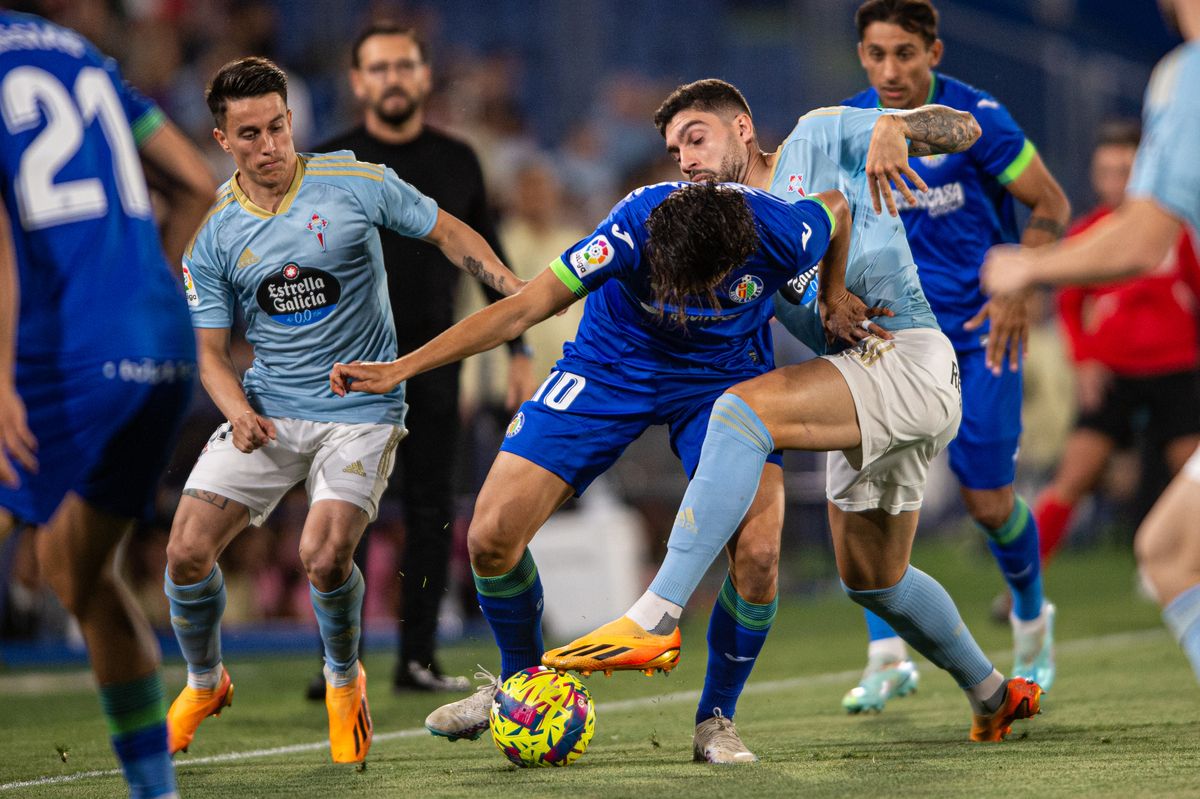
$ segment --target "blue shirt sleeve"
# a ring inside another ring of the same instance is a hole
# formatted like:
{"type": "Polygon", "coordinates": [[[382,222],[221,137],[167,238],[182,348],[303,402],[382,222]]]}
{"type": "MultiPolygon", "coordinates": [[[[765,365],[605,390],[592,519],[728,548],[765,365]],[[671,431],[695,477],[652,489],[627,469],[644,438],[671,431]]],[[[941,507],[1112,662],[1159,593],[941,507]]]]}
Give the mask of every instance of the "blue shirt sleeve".
{"type": "Polygon", "coordinates": [[[836,223],[833,214],[823,201],[816,197],[805,197],[799,201],[786,205],[790,223],[786,227],[791,236],[791,250],[794,254],[794,264],[796,273],[800,273],[818,262],[824,255],[829,245],[830,240],[836,229],[836,223]]]}
{"type": "Polygon", "coordinates": [[[1006,108],[990,96],[982,94],[972,107],[963,109],[972,112],[980,126],[982,133],[979,139],[967,152],[974,162],[987,174],[998,179],[1000,183],[1006,185],[1019,177],[1032,160],[1036,150],[1006,108]]]}
{"type": "Polygon", "coordinates": [[[634,193],[622,200],[599,225],[591,235],[566,250],[550,267],[559,278],[578,297],[583,297],[611,278],[631,273],[640,264],[645,217],[649,214],[646,204],[640,200],[640,194],[634,193]]]}
{"type": "Polygon", "coordinates": [[[1126,191],[1126,196],[1152,199],[1195,231],[1200,231],[1200,160],[1197,156],[1200,145],[1200,45],[1193,43],[1182,46],[1162,60],[1156,69],[1147,90],[1144,114],[1144,135],[1126,191]]]}
{"type": "Polygon", "coordinates": [[[184,255],[182,267],[185,293],[192,317],[193,326],[199,328],[223,328],[232,327],[234,319],[234,289],[226,277],[213,242],[214,224],[206,224],[197,234],[196,238],[184,255]]]}

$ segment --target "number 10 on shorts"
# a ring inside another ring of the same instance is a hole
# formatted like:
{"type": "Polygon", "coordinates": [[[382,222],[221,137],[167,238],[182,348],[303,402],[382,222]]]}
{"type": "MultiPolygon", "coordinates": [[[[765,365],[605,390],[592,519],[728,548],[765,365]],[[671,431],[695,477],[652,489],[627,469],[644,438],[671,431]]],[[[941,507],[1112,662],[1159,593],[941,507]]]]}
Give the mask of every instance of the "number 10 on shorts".
{"type": "Polygon", "coordinates": [[[567,372],[552,371],[531,399],[555,410],[566,410],[586,386],[586,378],[567,372]]]}

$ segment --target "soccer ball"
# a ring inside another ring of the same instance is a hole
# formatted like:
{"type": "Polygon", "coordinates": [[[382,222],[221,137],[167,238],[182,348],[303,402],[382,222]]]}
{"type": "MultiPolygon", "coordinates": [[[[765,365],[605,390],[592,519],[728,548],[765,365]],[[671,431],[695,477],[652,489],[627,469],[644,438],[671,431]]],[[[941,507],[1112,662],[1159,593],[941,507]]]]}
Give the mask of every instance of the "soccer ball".
{"type": "Polygon", "coordinates": [[[537,666],[515,673],[504,682],[492,705],[490,723],[493,739],[498,749],[513,763],[521,767],[570,765],[584,753],[593,735],[595,726],[595,710],[593,701],[584,685],[572,675],[537,666]]]}

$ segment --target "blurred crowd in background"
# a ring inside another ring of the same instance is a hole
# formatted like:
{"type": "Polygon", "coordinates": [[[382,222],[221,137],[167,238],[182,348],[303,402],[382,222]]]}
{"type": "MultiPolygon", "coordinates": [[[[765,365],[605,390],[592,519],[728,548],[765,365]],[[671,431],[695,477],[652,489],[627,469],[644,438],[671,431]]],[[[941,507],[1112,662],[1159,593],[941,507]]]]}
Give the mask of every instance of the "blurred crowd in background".
{"type": "MultiPolygon", "coordinates": [[[[297,150],[306,151],[359,122],[346,78],[351,40],[370,19],[389,18],[421,30],[430,42],[435,91],[427,108],[427,122],[470,143],[480,158],[507,262],[519,276],[530,279],[567,247],[587,235],[617,200],[634,187],[680,177],[650,120],[661,99],[680,82],[713,75],[734,81],[759,111],[763,147],[774,148],[797,117],[811,107],[833,104],[866,84],[854,53],[853,0],[698,0],[692,3],[603,1],[567,2],[318,2],[311,0],[45,0],[5,4],[74,27],[119,61],[128,80],[156,101],[203,150],[219,183],[229,178],[233,164],[214,142],[203,88],[222,63],[251,53],[272,57],[287,71],[297,150]]],[[[1067,190],[1077,215],[1093,206],[1086,165],[1096,124],[1106,117],[1137,115],[1149,67],[1172,43],[1156,15],[1131,18],[1124,2],[938,2],[947,49],[944,71],[989,90],[1009,106],[1067,190]]],[[[308,586],[296,551],[306,500],[302,487],[292,493],[266,525],[240,535],[221,560],[229,593],[226,623],[311,617],[308,586]]],[[[445,604],[444,633],[453,634],[473,598],[464,537],[475,494],[509,421],[504,399],[506,357],[501,353],[473,358],[464,371],[457,517],[447,530],[457,542],[451,578],[466,594],[445,604]]],[[[1048,480],[1076,411],[1071,371],[1051,298],[1041,296],[1026,367],[1025,428],[1018,485],[1031,496],[1048,480]]],[[[662,434],[639,441],[595,493],[636,509],[646,537],[646,569],[659,560],[685,480],[662,434]]],[[[823,457],[789,452],[783,591],[809,590],[835,578],[824,518],[823,457]]],[[[221,417],[201,390],[162,491],[157,520],[145,526],[128,549],[126,564],[153,623],[169,625],[162,583],[169,522],[190,465],[221,417]]],[[[1167,479],[1160,448],[1151,440],[1115,460],[1093,502],[1078,515],[1074,545],[1130,540],[1135,525],[1167,479]]],[[[9,641],[61,637],[68,620],[39,581],[28,537],[8,540],[2,553],[0,637],[9,641]]],[[[392,501],[384,505],[371,541],[367,619],[391,618],[395,614],[397,554],[404,533],[401,509],[392,501]]],[[[920,536],[961,535],[977,539],[959,505],[955,484],[944,467],[932,475],[920,536]]],[[[580,305],[532,330],[538,379],[549,371],[583,311],[580,305]]],[[[482,306],[477,286],[463,281],[462,314],[482,306]]],[[[779,363],[804,356],[785,335],[777,338],[779,363]]],[[[588,497],[563,513],[587,514],[588,497]]],[[[252,356],[243,341],[237,351],[244,367],[252,356]]]]}

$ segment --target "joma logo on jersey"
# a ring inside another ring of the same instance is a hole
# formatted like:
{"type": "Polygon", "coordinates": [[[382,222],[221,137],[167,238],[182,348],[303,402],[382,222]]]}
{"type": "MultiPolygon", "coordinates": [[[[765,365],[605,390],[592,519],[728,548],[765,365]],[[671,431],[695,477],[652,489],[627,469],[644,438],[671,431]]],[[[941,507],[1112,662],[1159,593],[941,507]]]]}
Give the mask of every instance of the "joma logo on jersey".
{"type": "Polygon", "coordinates": [[[760,296],[763,292],[764,288],[763,283],[758,277],[751,275],[745,275],[730,287],[728,296],[735,302],[741,304],[749,302],[760,296]]]}
{"type": "Polygon", "coordinates": [[[325,230],[330,224],[328,220],[323,218],[318,212],[314,211],[306,225],[306,229],[313,232],[322,250],[327,251],[326,243],[325,230]]]}
{"type": "Polygon", "coordinates": [[[806,196],[802,186],[803,174],[793,174],[789,176],[786,192],[791,193],[797,193],[802,196],[806,196]]]}
{"type": "Polygon", "coordinates": [[[571,264],[580,278],[607,265],[613,259],[613,247],[605,235],[598,235],[582,248],[571,254],[571,264]]]}

